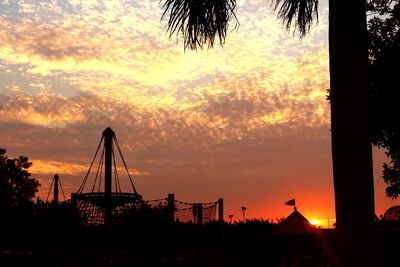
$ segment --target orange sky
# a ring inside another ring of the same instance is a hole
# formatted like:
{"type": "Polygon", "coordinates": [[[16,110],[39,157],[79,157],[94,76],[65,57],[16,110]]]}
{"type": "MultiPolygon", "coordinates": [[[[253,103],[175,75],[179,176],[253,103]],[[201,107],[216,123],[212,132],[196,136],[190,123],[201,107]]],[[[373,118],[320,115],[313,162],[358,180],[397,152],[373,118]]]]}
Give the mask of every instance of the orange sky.
{"type": "MultiPolygon", "coordinates": [[[[10,1],[2,0],[0,6],[0,146],[6,148],[10,156],[28,155],[34,164],[32,171],[42,184],[40,195],[46,197],[53,173],[59,173],[67,195],[77,190],[90,163],[102,132],[108,125],[116,131],[139,193],[146,199],[162,198],[173,191],[177,199],[186,201],[209,202],[223,196],[227,213],[240,218],[240,207],[247,206],[247,217],[280,218],[289,214],[292,208],[282,204],[289,199],[296,198],[299,210],[309,219],[334,218],[333,188],[330,153],[329,106],[326,100],[326,91],[329,87],[326,2],[321,3],[319,24],[314,26],[310,35],[301,40],[284,31],[265,2],[260,0],[239,0],[237,13],[241,28],[230,33],[224,47],[203,51],[184,51],[181,40],[169,39],[165,33],[166,21],[159,22],[162,12],[158,1],[140,0],[100,1],[96,0],[76,1],[10,1]]],[[[376,201],[377,214],[381,214],[389,207],[397,203],[384,198],[384,184],[379,177],[384,156],[378,151],[375,158],[376,201]]]]}

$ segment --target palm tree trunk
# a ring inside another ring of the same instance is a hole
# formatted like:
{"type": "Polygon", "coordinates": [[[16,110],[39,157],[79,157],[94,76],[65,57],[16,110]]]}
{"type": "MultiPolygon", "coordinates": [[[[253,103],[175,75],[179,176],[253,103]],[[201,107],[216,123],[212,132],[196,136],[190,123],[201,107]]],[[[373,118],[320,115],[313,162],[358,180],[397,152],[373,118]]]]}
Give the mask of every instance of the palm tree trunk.
{"type": "Polygon", "coordinates": [[[365,9],[365,0],[329,0],[329,27],[330,73],[332,141],[332,154],[338,241],[339,258],[344,266],[374,266],[372,262],[373,228],[375,215],[374,210],[374,199],[372,154],[370,134],[367,68],[368,64],[366,16],[365,9]]]}

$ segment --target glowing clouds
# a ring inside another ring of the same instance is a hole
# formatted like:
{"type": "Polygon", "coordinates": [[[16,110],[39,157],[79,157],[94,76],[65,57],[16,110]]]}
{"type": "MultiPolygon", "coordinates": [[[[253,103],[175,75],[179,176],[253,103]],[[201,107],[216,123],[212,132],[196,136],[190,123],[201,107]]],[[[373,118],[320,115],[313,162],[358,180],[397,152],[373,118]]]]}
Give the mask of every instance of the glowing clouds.
{"type": "MultiPolygon", "coordinates": [[[[89,167],[88,165],[74,163],[62,162],[53,161],[35,160],[30,170],[33,174],[38,175],[48,174],[49,175],[57,173],[63,174],[78,175],[82,177],[85,175],[89,167]]],[[[150,174],[144,171],[140,171],[135,169],[129,169],[129,174],[137,176],[145,176],[150,174]]],[[[122,167],[118,167],[117,170],[120,173],[124,173],[126,170],[122,167]]]]}
{"type": "MultiPolygon", "coordinates": [[[[206,51],[183,51],[183,45],[170,40],[165,34],[166,22],[160,22],[161,12],[158,1],[101,1],[93,0],[71,1],[10,1],[0,12],[0,138],[11,152],[27,154],[34,163],[32,171],[46,180],[54,172],[66,175],[70,190],[78,186],[89,163],[101,131],[109,125],[118,133],[129,166],[133,166],[132,173],[142,178],[139,190],[152,197],[159,197],[170,191],[189,198],[197,194],[203,198],[224,195],[234,205],[241,206],[236,197],[243,189],[255,193],[247,197],[250,202],[265,195],[276,198],[295,189],[305,193],[307,179],[329,179],[329,115],[329,107],[325,97],[329,83],[325,15],[321,13],[321,22],[312,35],[300,41],[285,34],[264,1],[241,1],[238,5],[238,14],[241,24],[239,30],[229,33],[225,46],[206,51]]],[[[273,210],[272,203],[258,209],[273,210]]]]}

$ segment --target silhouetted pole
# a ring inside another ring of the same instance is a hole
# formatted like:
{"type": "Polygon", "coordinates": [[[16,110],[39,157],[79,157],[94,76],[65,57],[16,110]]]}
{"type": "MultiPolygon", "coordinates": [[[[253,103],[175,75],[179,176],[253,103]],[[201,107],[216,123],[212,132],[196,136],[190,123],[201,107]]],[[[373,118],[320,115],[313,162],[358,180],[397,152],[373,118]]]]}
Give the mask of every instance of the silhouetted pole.
{"type": "Polygon", "coordinates": [[[218,201],[218,215],[219,233],[219,244],[220,242],[219,250],[220,262],[219,266],[223,266],[224,264],[224,221],[223,202],[223,198],[219,198],[218,201]]]}
{"type": "Polygon", "coordinates": [[[54,185],[53,200],[54,204],[56,204],[57,205],[59,201],[58,196],[58,190],[59,178],[58,174],[55,174],[54,177],[54,185]]]}
{"type": "Polygon", "coordinates": [[[168,217],[169,237],[169,249],[168,262],[171,267],[175,265],[175,232],[174,230],[175,218],[174,214],[175,210],[175,199],[174,194],[168,194],[168,217]]]}
{"type": "Polygon", "coordinates": [[[203,223],[203,204],[201,203],[197,203],[197,214],[198,212],[197,217],[198,221],[196,222],[200,225],[204,224],[203,223]]]}
{"type": "Polygon", "coordinates": [[[197,203],[193,203],[192,206],[192,212],[193,218],[193,222],[196,223],[198,222],[197,217],[198,210],[197,205],[197,203]]]}
{"type": "Polygon", "coordinates": [[[243,207],[241,208],[242,212],[243,222],[245,222],[245,215],[246,207],[243,207]]]}
{"type": "Polygon", "coordinates": [[[70,248],[70,252],[71,252],[74,263],[75,264],[76,264],[78,251],[77,247],[78,245],[77,239],[78,217],[79,217],[78,212],[76,196],[76,193],[72,193],[71,196],[71,202],[72,206],[70,210],[70,215],[71,213],[70,220],[70,229],[69,227],[70,232],[69,236],[70,248]]]}
{"type": "Polygon", "coordinates": [[[105,159],[105,191],[104,195],[105,213],[104,222],[106,226],[110,226],[111,224],[112,209],[111,202],[112,180],[112,144],[113,138],[115,134],[112,129],[108,127],[103,132],[104,139],[105,159]]]}
{"type": "Polygon", "coordinates": [[[219,198],[218,201],[218,219],[219,223],[223,223],[224,221],[223,203],[223,198],[219,198]]]}

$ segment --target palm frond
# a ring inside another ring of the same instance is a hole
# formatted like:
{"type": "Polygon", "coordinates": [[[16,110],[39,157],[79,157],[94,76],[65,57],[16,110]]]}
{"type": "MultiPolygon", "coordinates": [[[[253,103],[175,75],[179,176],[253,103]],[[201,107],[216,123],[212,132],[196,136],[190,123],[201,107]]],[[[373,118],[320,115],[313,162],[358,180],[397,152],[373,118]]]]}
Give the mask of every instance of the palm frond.
{"type": "Polygon", "coordinates": [[[221,46],[224,44],[230,20],[233,18],[235,22],[234,28],[237,28],[239,24],[235,14],[236,4],[236,0],[162,0],[164,12],[161,19],[168,15],[169,16],[167,32],[169,32],[170,39],[174,35],[178,36],[182,35],[184,42],[184,49],[188,48],[194,50],[198,47],[203,48],[204,45],[208,45],[209,48],[214,46],[216,38],[221,46]]]}
{"type": "Polygon", "coordinates": [[[281,19],[287,30],[289,30],[292,28],[292,24],[294,24],[293,33],[299,32],[300,37],[304,37],[309,31],[314,20],[318,21],[318,0],[273,0],[272,4],[275,11],[278,11],[278,18],[281,19]]]}

